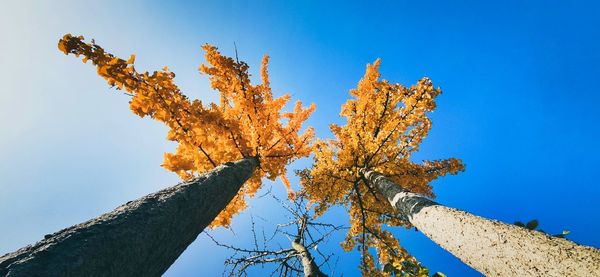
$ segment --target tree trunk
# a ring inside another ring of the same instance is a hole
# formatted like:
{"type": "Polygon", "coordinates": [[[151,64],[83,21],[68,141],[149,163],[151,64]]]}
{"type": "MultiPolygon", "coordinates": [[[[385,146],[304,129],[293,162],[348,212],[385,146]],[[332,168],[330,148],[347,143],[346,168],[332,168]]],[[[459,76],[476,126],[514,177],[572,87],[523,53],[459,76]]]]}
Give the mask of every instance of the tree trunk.
{"type": "Polygon", "coordinates": [[[328,276],[321,272],[319,268],[314,261],[310,253],[302,243],[300,239],[298,238],[292,241],[292,246],[294,250],[299,253],[301,259],[305,277],[326,277],[328,276]]]}
{"type": "Polygon", "coordinates": [[[488,276],[600,276],[600,250],[592,247],[579,245],[565,239],[553,237],[537,231],[531,231],[517,226],[483,218],[463,211],[443,206],[426,198],[403,189],[379,173],[365,170],[364,175],[387,199],[396,210],[412,224],[432,240],[464,262],[473,268],[488,276]]]}
{"type": "Polygon", "coordinates": [[[185,182],[127,203],[97,218],[68,228],[47,236],[41,241],[0,257],[0,276],[160,276],[213,220],[233,198],[246,180],[251,176],[258,164],[257,158],[246,158],[233,163],[225,163],[189,182],[185,182]]]}

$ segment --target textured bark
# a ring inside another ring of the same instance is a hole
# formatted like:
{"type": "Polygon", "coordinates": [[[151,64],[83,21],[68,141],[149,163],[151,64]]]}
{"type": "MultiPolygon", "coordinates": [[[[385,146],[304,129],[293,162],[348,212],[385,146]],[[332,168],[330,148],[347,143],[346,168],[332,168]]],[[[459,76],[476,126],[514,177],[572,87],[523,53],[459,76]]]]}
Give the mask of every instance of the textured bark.
{"type": "Polygon", "coordinates": [[[246,158],[234,163],[226,163],[189,182],[185,182],[127,203],[99,217],[46,236],[44,240],[0,257],[0,276],[161,276],[187,247],[233,198],[246,180],[252,175],[258,163],[255,158],[246,158]]]}
{"type": "Polygon", "coordinates": [[[426,198],[405,190],[380,174],[372,171],[365,171],[364,175],[410,223],[439,245],[473,268],[488,276],[600,276],[600,250],[592,247],[579,245],[565,239],[553,237],[543,233],[484,218],[459,210],[443,206],[426,198]]]}
{"type": "Polygon", "coordinates": [[[301,258],[305,277],[328,277],[323,273],[322,273],[312,257],[310,253],[306,248],[301,242],[300,239],[295,239],[297,240],[292,241],[292,245],[293,249],[297,251],[301,258]]]}

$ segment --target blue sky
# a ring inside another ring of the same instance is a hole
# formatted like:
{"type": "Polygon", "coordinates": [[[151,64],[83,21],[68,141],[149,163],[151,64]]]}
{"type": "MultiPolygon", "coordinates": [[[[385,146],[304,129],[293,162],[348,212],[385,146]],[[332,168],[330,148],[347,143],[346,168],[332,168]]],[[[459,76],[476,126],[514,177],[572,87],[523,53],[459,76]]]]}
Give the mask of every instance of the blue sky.
{"type": "MultiPolygon", "coordinates": [[[[400,1],[359,2],[275,1],[204,1],[107,1],[103,2],[63,1],[4,1],[0,12],[0,204],[0,252],[5,253],[41,239],[44,235],[102,214],[127,201],[176,183],[177,177],[161,168],[162,154],[175,146],[165,140],[166,129],[155,121],[140,119],[128,110],[127,97],[111,91],[90,66],[59,53],[55,43],[65,33],[85,35],[119,56],[137,55],[137,67],[151,71],[167,65],[177,74],[176,81],[190,97],[209,101],[217,99],[206,77],[198,75],[197,66],[203,62],[200,45],[208,42],[221,48],[224,53],[232,55],[234,40],[242,59],[247,61],[256,75],[262,54],[271,55],[271,81],[276,94],[290,92],[295,99],[317,103],[317,110],[309,122],[321,137],[329,137],[328,123],[344,123],[338,116],[339,108],[364,72],[366,64],[382,57],[382,78],[409,85],[425,75],[444,91],[432,116],[434,126],[414,160],[453,157],[461,158],[467,166],[466,172],[435,181],[436,201],[483,216],[508,222],[537,218],[547,232],[571,231],[570,240],[600,248],[598,205],[599,123],[600,29],[599,4],[592,1],[400,1]]],[[[169,270],[165,276],[220,276],[227,252],[215,246],[202,234],[169,270]]],[[[418,232],[394,229],[402,244],[434,272],[439,270],[450,276],[479,276],[418,232]]],[[[269,219],[265,227],[285,220],[283,211],[270,201],[256,199],[230,230],[217,229],[213,233],[224,241],[246,241],[250,214],[269,219]]],[[[340,252],[340,238],[331,240],[324,248],[341,256],[335,272],[350,276],[357,276],[358,255],[340,252]]],[[[343,213],[335,210],[321,220],[343,222],[343,213]]],[[[272,192],[284,196],[282,185],[275,183],[272,192]]],[[[309,166],[309,160],[292,164],[291,169],[309,166]]],[[[261,276],[267,269],[256,268],[252,275],[261,276]]]]}

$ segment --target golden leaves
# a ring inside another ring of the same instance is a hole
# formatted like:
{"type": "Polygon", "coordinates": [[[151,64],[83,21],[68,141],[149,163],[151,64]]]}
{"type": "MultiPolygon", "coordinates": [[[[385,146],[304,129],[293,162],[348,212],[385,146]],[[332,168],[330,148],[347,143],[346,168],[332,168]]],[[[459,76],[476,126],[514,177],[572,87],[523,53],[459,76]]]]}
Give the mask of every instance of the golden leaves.
{"type": "Polygon", "coordinates": [[[93,42],[85,44],[83,36],[75,37],[67,34],[59,42],[58,49],[66,54],[82,55],[84,61],[90,60],[96,66],[98,74],[106,80],[108,84],[131,95],[130,109],[140,117],[148,116],[169,126],[167,138],[178,143],[176,152],[165,154],[163,167],[178,174],[182,179],[187,180],[222,163],[238,160],[244,157],[257,157],[261,166],[243,186],[240,192],[210,226],[228,226],[232,216],[246,208],[245,195],[252,196],[261,186],[261,178],[265,176],[271,179],[281,176],[285,180],[285,166],[294,160],[308,155],[311,150],[310,143],[315,133],[310,127],[301,132],[302,124],[315,109],[314,105],[304,109],[298,101],[293,112],[283,113],[282,110],[290,98],[288,94],[274,99],[270,88],[267,68],[268,57],[263,58],[261,72],[262,85],[254,85],[250,83],[247,64],[221,55],[216,47],[207,44],[202,47],[205,51],[206,65],[199,66],[201,73],[208,75],[211,87],[219,92],[221,97],[221,103],[205,105],[199,100],[189,100],[174,83],[175,75],[165,66],[162,71],[138,73],[134,66],[136,56],[132,55],[127,61],[114,56],[93,42]]]}
{"type": "Polygon", "coordinates": [[[342,106],[340,115],[346,118],[346,125],[330,125],[335,138],[331,140],[317,140],[310,146],[315,131],[310,127],[301,132],[302,125],[314,110],[314,105],[305,108],[297,101],[292,112],[281,112],[291,98],[288,94],[274,98],[269,84],[268,55],[263,58],[260,71],[262,84],[255,85],[250,82],[247,63],[221,55],[215,46],[203,45],[207,64],[200,65],[200,73],[208,75],[211,87],[220,93],[220,103],[204,105],[201,101],[188,99],[174,83],[175,74],[166,67],[161,71],[138,73],[134,67],[135,59],[133,55],[126,61],[112,55],[94,43],[85,43],[82,37],[66,35],[59,42],[58,49],[66,54],[82,55],[84,62],[89,60],[96,66],[98,74],[110,84],[131,95],[130,108],[136,114],[142,117],[148,116],[169,126],[167,138],[178,143],[176,152],[165,154],[163,167],[178,174],[182,179],[187,180],[222,163],[246,157],[256,157],[260,162],[260,167],[211,226],[226,226],[230,224],[232,216],[246,208],[245,195],[253,196],[261,185],[261,177],[273,179],[280,176],[291,198],[291,187],[285,175],[285,166],[294,160],[313,153],[315,162],[311,170],[301,172],[300,177],[307,197],[315,206],[316,215],[320,215],[332,205],[341,204],[348,209],[351,225],[343,245],[346,251],[358,246],[363,256],[361,270],[368,275],[387,275],[377,269],[369,248],[375,248],[380,263],[390,264],[395,268],[406,266],[408,261],[420,268],[416,262],[382,226],[411,226],[406,220],[397,217],[385,198],[367,183],[358,171],[363,168],[372,169],[382,173],[401,186],[414,192],[432,196],[430,182],[438,177],[463,171],[464,167],[459,159],[434,160],[417,163],[409,160],[432,126],[427,114],[435,109],[435,98],[441,91],[434,87],[428,78],[423,78],[410,88],[379,79],[379,60],[368,66],[364,77],[350,93],[353,97],[342,106]]]}
{"type": "Polygon", "coordinates": [[[133,65],[135,61],[135,55],[131,54],[133,55],[130,55],[130,57],[127,61],[126,63],[129,64],[133,65]]]}
{"type": "Polygon", "coordinates": [[[357,246],[362,255],[361,271],[368,275],[381,275],[374,263],[373,258],[367,249],[371,247],[375,249],[381,264],[394,263],[399,264],[401,260],[414,260],[390,233],[381,229],[385,225],[410,227],[410,223],[404,219],[397,217],[385,197],[368,184],[358,171],[363,168],[371,169],[382,173],[406,189],[433,197],[430,184],[432,180],[447,174],[454,174],[464,170],[463,164],[457,159],[426,161],[419,163],[410,161],[410,155],[416,151],[432,126],[427,114],[436,108],[434,99],[442,91],[434,87],[428,78],[423,78],[410,88],[380,79],[379,66],[381,60],[376,60],[372,65],[368,65],[364,76],[359,82],[356,89],[350,91],[352,98],[343,105],[340,114],[347,120],[345,125],[341,126],[333,124],[329,126],[336,139],[326,141],[318,140],[313,144],[315,162],[310,170],[301,175],[302,184],[310,201],[317,204],[315,213],[320,216],[329,206],[336,204],[344,205],[348,210],[351,226],[342,245],[348,251],[357,246]]]}
{"type": "Polygon", "coordinates": [[[273,180],[285,172],[285,165],[299,157],[307,156],[310,152],[309,144],[314,135],[313,129],[309,127],[301,133],[302,123],[308,118],[315,108],[314,104],[303,110],[301,102],[297,102],[293,112],[285,114],[281,111],[290,98],[288,94],[274,99],[269,85],[267,69],[268,57],[263,59],[261,72],[263,84],[257,85],[251,85],[247,71],[248,65],[244,62],[238,62],[230,58],[222,56],[215,47],[208,45],[202,46],[206,52],[205,57],[209,64],[200,66],[200,72],[209,75],[211,87],[219,91],[221,96],[220,104],[217,109],[221,112],[223,119],[244,127],[243,136],[239,134],[231,134],[237,144],[235,146],[243,156],[261,156],[261,168],[266,172],[266,176],[273,180]],[[287,118],[287,124],[282,123],[282,117],[287,118]]]}
{"type": "Polygon", "coordinates": [[[291,184],[285,173],[279,176],[286,189],[288,196],[289,199],[295,199],[295,194],[292,189],[291,186],[291,184]]]}

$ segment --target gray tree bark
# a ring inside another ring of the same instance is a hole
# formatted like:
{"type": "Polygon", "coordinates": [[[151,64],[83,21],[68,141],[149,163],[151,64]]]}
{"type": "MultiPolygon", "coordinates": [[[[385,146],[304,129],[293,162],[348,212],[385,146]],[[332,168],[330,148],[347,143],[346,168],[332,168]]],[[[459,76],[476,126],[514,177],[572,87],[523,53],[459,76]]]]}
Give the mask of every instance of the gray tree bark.
{"type": "Polygon", "coordinates": [[[313,258],[309,251],[306,248],[299,238],[296,239],[291,242],[293,249],[300,255],[303,267],[305,277],[328,277],[323,273],[322,273],[316,263],[315,263],[313,258]]]}
{"type": "Polygon", "coordinates": [[[235,162],[225,163],[191,181],[182,183],[127,203],[99,217],[46,236],[43,240],[35,244],[4,255],[0,259],[0,276],[161,276],[196,237],[204,230],[235,196],[245,181],[251,176],[258,164],[257,158],[246,158],[235,162]]]}
{"type": "Polygon", "coordinates": [[[419,230],[439,245],[476,270],[488,276],[600,276],[600,250],[593,247],[579,245],[565,239],[553,237],[537,231],[533,231],[510,224],[484,218],[459,210],[443,206],[424,197],[405,190],[379,173],[372,171],[363,171],[364,177],[378,189],[401,215],[419,230]]]}
{"type": "Polygon", "coordinates": [[[298,232],[296,237],[291,243],[292,248],[295,250],[300,257],[302,263],[303,271],[305,277],[327,277],[319,268],[311,254],[308,250],[304,244],[305,233],[307,226],[308,216],[305,214],[300,220],[298,227],[298,232]]]}

